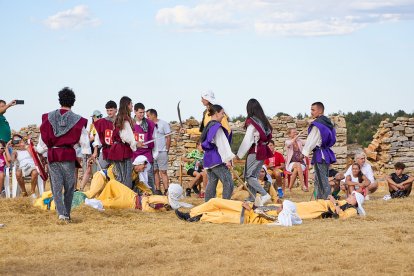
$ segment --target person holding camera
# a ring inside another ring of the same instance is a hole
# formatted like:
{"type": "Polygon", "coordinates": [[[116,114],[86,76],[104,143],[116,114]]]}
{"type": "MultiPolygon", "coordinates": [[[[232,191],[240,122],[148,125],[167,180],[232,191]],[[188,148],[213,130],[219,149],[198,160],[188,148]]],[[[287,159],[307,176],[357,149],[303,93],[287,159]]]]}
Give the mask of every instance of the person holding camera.
{"type": "Polygon", "coordinates": [[[1,140],[7,143],[7,142],[11,140],[11,129],[9,124],[4,115],[8,108],[17,104],[22,104],[23,101],[15,100],[13,100],[9,103],[7,105],[5,101],[0,99],[0,140],[1,140]]]}

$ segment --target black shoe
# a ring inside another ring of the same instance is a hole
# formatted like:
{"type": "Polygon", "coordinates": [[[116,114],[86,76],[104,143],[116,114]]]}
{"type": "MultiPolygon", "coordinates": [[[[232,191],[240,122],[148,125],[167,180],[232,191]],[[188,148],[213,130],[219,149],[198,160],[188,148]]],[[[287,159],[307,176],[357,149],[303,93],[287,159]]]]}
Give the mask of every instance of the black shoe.
{"type": "Polygon", "coordinates": [[[203,215],[197,215],[199,216],[191,217],[188,219],[186,220],[189,222],[196,222],[200,221],[200,220],[202,216],[203,215]]]}
{"type": "Polygon", "coordinates": [[[157,195],[162,195],[162,192],[160,190],[156,190],[154,194],[157,195]]]}
{"type": "Polygon", "coordinates": [[[192,189],[188,188],[186,190],[186,197],[191,197],[191,190],[192,189]]]}
{"type": "Polygon", "coordinates": [[[175,210],[175,213],[178,218],[185,221],[189,221],[187,220],[191,218],[190,217],[189,213],[180,212],[177,208],[177,210],[175,210]]]}
{"type": "Polygon", "coordinates": [[[194,186],[192,187],[194,188],[192,188],[194,192],[194,193],[198,195],[200,192],[197,187],[196,185],[194,186]]]}

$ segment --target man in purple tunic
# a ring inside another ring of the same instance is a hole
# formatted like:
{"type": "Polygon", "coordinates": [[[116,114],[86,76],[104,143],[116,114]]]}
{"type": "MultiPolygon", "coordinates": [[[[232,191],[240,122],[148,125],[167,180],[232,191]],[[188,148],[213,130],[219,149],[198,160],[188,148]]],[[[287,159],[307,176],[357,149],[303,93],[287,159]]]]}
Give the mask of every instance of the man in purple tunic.
{"type": "Polygon", "coordinates": [[[302,152],[303,156],[309,157],[310,153],[313,152],[312,164],[314,165],[315,175],[315,183],[316,199],[327,199],[330,194],[331,189],[329,184],[328,173],[330,164],[335,163],[336,159],[335,155],[331,148],[336,143],[336,131],[333,124],[330,119],[324,116],[324,105],[320,102],[316,102],[311,105],[311,116],[315,119],[308,128],[308,137],[302,152]]]}

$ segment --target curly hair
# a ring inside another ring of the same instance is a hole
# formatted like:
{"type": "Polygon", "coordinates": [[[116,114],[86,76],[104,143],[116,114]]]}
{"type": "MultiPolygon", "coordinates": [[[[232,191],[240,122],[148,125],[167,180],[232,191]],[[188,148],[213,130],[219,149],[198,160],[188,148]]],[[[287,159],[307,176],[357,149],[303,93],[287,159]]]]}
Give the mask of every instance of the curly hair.
{"type": "Polygon", "coordinates": [[[66,87],[61,90],[60,90],[58,94],[59,96],[59,102],[61,106],[66,107],[71,107],[73,106],[76,99],[75,93],[70,88],[66,87]]]}
{"type": "Polygon", "coordinates": [[[107,102],[105,106],[105,109],[109,109],[114,108],[112,109],[117,109],[117,104],[113,101],[111,100],[107,102]]]}

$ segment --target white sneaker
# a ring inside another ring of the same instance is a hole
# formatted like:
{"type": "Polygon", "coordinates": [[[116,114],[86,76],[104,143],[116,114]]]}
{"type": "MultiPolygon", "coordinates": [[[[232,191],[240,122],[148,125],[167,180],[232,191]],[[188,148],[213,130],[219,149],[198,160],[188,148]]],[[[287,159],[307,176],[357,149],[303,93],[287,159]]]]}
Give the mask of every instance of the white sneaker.
{"type": "Polygon", "coordinates": [[[266,203],[271,200],[271,196],[268,194],[267,194],[261,197],[261,206],[262,206],[266,203]]]}
{"type": "Polygon", "coordinates": [[[366,201],[369,201],[370,199],[369,195],[366,195],[365,198],[366,201]]]}
{"type": "Polygon", "coordinates": [[[36,193],[34,193],[30,196],[34,199],[37,199],[36,193]]]}

